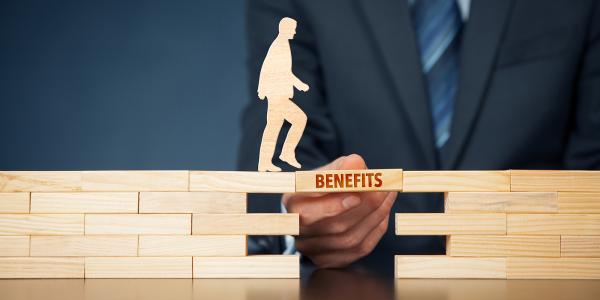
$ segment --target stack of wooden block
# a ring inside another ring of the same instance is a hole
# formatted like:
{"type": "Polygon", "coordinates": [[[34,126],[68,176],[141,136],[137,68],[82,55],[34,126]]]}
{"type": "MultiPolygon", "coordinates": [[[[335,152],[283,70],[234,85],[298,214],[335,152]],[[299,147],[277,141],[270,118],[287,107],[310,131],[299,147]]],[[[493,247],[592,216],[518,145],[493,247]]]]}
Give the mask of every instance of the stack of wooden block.
{"type": "Polygon", "coordinates": [[[410,171],[387,169],[381,170],[308,171],[292,173],[182,171],[83,171],[61,172],[0,172],[0,278],[299,278],[299,257],[282,255],[264,256],[247,256],[247,235],[298,235],[300,217],[296,214],[246,214],[246,193],[394,191],[403,192],[445,192],[445,213],[395,214],[396,235],[440,235],[448,237],[446,256],[395,256],[396,278],[600,278],[600,172],[585,171],[410,171]]]}
{"type": "Polygon", "coordinates": [[[247,235],[297,235],[299,231],[299,218],[297,214],[246,214],[246,193],[272,193],[293,192],[295,188],[294,173],[171,171],[69,171],[65,172],[0,172],[0,278],[299,278],[299,256],[247,256],[247,235]]]}
{"type": "Polygon", "coordinates": [[[513,171],[464,172],[460,171],[436,172],[404,172],[403,192],[445,192],[445,213],[433,214],[396,214],[396,235],[447,235],[447,255],[431,256],[396,255],[396,278],[488,278],[523,279],[600,279],[600,172],[586,171],[513,171]]]}

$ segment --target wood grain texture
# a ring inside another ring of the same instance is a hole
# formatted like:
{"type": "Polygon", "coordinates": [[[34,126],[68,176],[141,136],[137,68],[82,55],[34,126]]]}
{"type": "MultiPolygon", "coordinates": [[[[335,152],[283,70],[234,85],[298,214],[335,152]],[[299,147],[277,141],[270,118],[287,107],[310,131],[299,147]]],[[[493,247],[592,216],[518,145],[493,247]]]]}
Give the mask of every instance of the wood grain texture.
{"type": "Polygon", "coordinates": [[[600,214],[507,214],[507,234],[522,235],[600,235],[600,214]]]}
{"type": "Polygon", "coordinates": [[[600,279],[600,258],[536,258],[514,257],[507,257],[507,278],[510,279],[600,279]]]}
{"type": "Polygon", "coordinates": [[[227,192],[250,193],[291,193],[295,192],[295,173],[291,172],[275,172],[277,173],[257,172],[227,171],[190,171],[190,191],[227,192]]]}
{"type": "Polygon", "coordinates": [[[0,235],[81,235],[84,231],[84,214],[0,214],[0,235]]]}
{"type": "Polygon", "coordinates": [[[280,20],[278,28],[278,35],[271,44],[265,57],[260,70],[257,92],[259,99],[268,101],[268,107],[265,128],[263,132],[259,151],[258,170],[263,171],[277,172],[282,170],[273,164],[272,160],[281,128],[285,121],[291,125],[290,129],[286,132],[286,137],[284,141],[279,159],[296,168],[301,168],[301,164],[296,159],[295,149],[299,142],[304,131],[307,121],[307,117],[300,107],[293,102],[294,88],[300,91],[308,92],[309,86],[298,78],[292,71],[292,55],[290,47],[290,41],[296,33],[297,22],[289,17],[285,17],[280,20]]]}
{"type": "Polygon", "coordinates": [[[85,234],[155,234],[159,235],[164,234],[180,234],[182,235],[191,234],[191,214],[88,214],[85,219],[85,234]]]}
{"type": "Polygon", "coordinates": [[[276,213],[272,214],[257,214],[194,214],[192,224],[192,233],[195,235],[299,235],[299,214],[280,214],[276,213]]]}
{"type": "Polygon", "coordinates": [[[557,193],[553,192],[450,192],[445,194],[445,213],[485,213],[489,212],[494,213],[554,213],[558,212],[558,206],[557,193]]]}
{"type": "Polygon", "coordinates": [[[595,236],[561,236],[561,257],[600,257],[600,235],[595,236]]]}
{"type": "Polygon", "coordinates": [[[30,236],[0,236],[0,257],[21,256],[29,256],[29,243],[30,236]]]}
{"type": "Polygon", "coordinates": [[[558,192],[558,198],[559,212],[564,214],[569,213],[577,213],[596,214],[600,214],[600,193],[582,192],[558,192]]]}
{"type": "Polygon", "coordinates": [[[396,235],[448,235],[457,234],[480,235],[506,235],[506,214],[454,214],[432,213],[396,213],[396,235]]]}
{"type": "Polygon", "coordinates": [[[49,257],[76,256],[137,256],[138,236],[31,236],[31,256],[45,256],[49,257]]]}
{"type": "Polygon", "coordinates": [[[369,170],[360,170],[300,171],[296,172],[296,192],[345,192],[368,191],[402,191],[402,185],[403,181],[402,176],[403,173],[401,169],[371,169],[369,170]]]}
{"type": "Polygon", "coordinates": [[[220,236],[216,235],[208,236],[203,236],[198,235],[194,236],[139,236],[139,256],[245,256],[247,251],[246,236],[242,235],[228,235],[220,236]]]}
{"type": "Polygon", "coordinates": [[[139,213],[211,213],[215,214],[228,213],[246,213],[246,193],[208,192],[142,192],[140,194],[139,213]]]}
{"type": "Polygon", "coordinates": [[[81,191],[81,172],[77,171],[0,171],[0,192],[47,192],[70,191],[81,191]]]}
{"type": "Polygon", "coordinates": [[[187,191],[188,187],[189,171],[82,171],[82,190],[85,191],[175,191],[187,191]]]}
{"type": "Polygon", "coordinates": [[[561,241],[560,236],[505,236],[499,235],[495,236],[491,235],[453,235],[448,237],[446,255],[455,256],[484,257],[501,257],[516,256],[539,257],[561,257],[561,241]]]}
{"type": "Polygon", "coordinates": [[[194,278],[300,278],[300,265],[299,260],[300,256],[296,255],[255,255],[257,256],[235,257],[194,257],[194,278]]]}
{"type": "Polygon", "coordinates": [[[31,257],[0,257],[0,278],[84,278],[84,259],[81,257],[31,257]]]}
{"type": "Polygon", "coordinates": [[[88,278],[192,278],[192,257],[85,257],[85,277],[88,278]]]}
{"type": "Polygon", "coordinates": [[[30,201],[30,193],[0,193],[0,213],[29,213],[30,201]]]}
{"type": "Polygon", "coordinates": [[[395,278],[473,278],[502,279],[506,278],[506,258],[486,258],[464,257],[452,257],[441,255],[430,255],[426,256],[414,255],[397,255],[395,258],[395,278]]]}
{"type": "Polygon", "coordinates": [[[138,193],[134,192],[82,192],[78,193],[31,193],[31,213],[138,213],[138,193]]]}
{"type": "Polygon", "coordinates": [[[495,192],[506,192],[510,191],[510,173],[507,171],[403,171],[403,192],[482,192],[486,191],[495,192]]]}
{"type": "Polygon", "coordinates": [[[600,171],[563,171],[541,170],[511,170],[511,191],[564,191],[587,192],[600,192],[600,171]]]}

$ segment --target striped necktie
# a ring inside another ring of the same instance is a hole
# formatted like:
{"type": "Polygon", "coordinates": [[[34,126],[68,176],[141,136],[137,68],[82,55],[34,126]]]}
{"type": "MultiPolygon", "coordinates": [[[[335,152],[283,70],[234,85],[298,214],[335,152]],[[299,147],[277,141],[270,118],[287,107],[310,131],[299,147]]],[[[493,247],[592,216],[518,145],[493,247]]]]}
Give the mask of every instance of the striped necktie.
{"type": "Polygon", "coordinates": [[[450,130],[458,84],[459,67],[458,60],[459,56],[460,36],[462,21],[459,9],[455,0],[414,0],[412,7],[412,15],[421,56],[422,70],[425,75],[432,117],[435,142],[437,149],[441,149],[446,143],[450,136],[450,130]]]}

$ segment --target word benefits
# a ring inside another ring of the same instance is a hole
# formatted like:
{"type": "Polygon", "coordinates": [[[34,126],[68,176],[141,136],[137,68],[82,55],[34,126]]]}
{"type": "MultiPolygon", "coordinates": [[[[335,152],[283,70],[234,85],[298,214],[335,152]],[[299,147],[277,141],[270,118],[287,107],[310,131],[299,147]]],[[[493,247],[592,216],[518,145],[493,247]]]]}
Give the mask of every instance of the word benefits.
{"type": "Polygon", "coordinates": [[[380,187],[383,185],[382,174],[381,172],[365,172],[361,173],[351,173],[341,174],[335,173],[319,174],[315,174],[315,188],[355,188],[376,187],[380,187]]]}

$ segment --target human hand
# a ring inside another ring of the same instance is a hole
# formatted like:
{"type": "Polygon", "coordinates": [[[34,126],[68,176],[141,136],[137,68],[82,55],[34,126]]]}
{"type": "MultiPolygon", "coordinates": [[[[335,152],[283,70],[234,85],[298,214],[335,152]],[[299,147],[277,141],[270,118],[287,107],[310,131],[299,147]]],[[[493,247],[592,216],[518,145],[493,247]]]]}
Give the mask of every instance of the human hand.
{"type": "MultiPolygon", "coordinates": [[[[388,225],[390,210],[397,196],[397,192],[354,192],[352,193],[306,193],[284,194],[282,201],[288,212],[300,214],[300,234],[296,239],[296,249],[304,255],[309,257],[318,268],[331,268],[344,267],[365,256],[372,251],[386,231],[388,225]]],[[[359,155],[354,154],[349,156],[341,157],[329,164],[318,169],[321,170],[358,170],[367,169],[365,162],[359,155]]]]}

